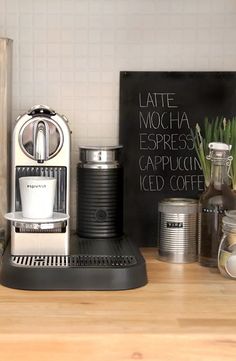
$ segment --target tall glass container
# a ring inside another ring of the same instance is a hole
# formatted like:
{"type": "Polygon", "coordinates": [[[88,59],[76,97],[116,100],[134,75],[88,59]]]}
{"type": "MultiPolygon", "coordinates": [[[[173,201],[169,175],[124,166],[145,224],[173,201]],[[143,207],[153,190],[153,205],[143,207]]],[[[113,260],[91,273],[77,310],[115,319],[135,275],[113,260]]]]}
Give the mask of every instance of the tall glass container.
{"type": "Polygon", "coordinates": [[[211,162],[211,178],[210,185],[200,198],[200,207],[199,211],[200,219],[200,238],[199,257],[199,261],[202,266],[213,267],[217,267],[217,262],[218,250],[222,234],[222,219],[226,210],[236,209],[236,197],[232,190],[230,185],[229,170],[232,157],[230,157],[230,152],[231,146],[223,143],[214,142],[209,144],[210,152],[208,158],[211,162]]]}
{"type": "Polygon", "coordinates": [[[4,214],[9,210],[9,196],[10,188],[9,179],[10,167],[9,163],[10,159],[10,142],[11,120],[11,80],[12,46],[12,40],[5,38],[0,38],[0,160],[1,158],[0,165],[0,254],[2,253],[4,246],[5,241],[7,237],[7,222],[4,218],[4,214]]]}

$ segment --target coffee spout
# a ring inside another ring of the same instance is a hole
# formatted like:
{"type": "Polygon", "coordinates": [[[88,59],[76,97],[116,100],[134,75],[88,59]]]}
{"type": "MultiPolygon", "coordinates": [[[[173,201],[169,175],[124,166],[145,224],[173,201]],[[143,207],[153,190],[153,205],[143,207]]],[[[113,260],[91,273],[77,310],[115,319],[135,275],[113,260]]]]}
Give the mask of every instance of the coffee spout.
{"type": "Polygon", "coordinates": [[[34,155],[33,153],[34,158],[38,163],[42,163],[48,159],[49,157],[49,131],[48,124],[44,121],[39,120],[36,124],[34,128],[34,155]]]}

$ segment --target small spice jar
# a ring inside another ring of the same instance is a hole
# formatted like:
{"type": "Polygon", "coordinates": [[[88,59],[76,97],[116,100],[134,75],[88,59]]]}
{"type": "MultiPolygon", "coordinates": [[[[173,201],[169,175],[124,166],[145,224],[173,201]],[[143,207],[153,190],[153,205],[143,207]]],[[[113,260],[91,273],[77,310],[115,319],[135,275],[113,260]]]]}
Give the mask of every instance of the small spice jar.
{"type": "Polygon", "coordinates": [[[236,279],[236,211],[235,210],[231,211],[227,211],[225,216],[222,221],[223,225],[222,227],[223,233],[219,248],[218,257],[218,267],[222,275],[232,279],[236,279]]]}

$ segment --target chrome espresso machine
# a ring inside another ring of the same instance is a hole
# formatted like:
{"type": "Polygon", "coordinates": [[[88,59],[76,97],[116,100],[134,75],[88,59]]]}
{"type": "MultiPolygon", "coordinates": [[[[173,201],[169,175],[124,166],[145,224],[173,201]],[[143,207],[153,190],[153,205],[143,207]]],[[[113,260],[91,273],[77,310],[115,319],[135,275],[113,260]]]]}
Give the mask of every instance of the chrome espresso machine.
{"type": "Polygon", "coordinates": [[[19,116],[15,125],[12,136],[11,202],[11,211],[4,216],[10,222],[11,238],[3,255],[0,270],[0,283],[8,287],[33,290],[111,290],[135,288],[145,285],[147,281],[145,262],[136,245],[123,234],[123,170],[120,160],[122,147],[81,147],[78,168],[77,179],[72,181],[77,182],[78,195],[77,202],[77,231],[71,232],[70,228],[70,170],[71,134],[67,119],[46,106],[38,105],[31,108],[26,114],[19,116]],[[56,190],[52,217],[43,219],[27,218],[23,217],[19,183],[20,177],[51,177],[56,179],[56,190]]]}

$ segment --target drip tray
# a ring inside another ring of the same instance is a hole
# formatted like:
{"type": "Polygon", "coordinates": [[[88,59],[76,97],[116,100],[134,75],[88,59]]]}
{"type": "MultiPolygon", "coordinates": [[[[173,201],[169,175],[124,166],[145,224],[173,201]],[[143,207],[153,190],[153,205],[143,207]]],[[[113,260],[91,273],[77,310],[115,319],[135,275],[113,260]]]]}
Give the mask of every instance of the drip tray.
{"type": "Polygon", "coordinates": [[[63,256],[47,255],[49,256],[24,255],[14,256],[10,255],[10,247],[9,244],[3,256],[0,274],[0,283],[8,287],[12,288],[34,290],[118,290],[135,288],[143,286],[147,283],[147,279],[145,262],[137,246],[125,237],[113,239],[84,239],[74,235],[71,240],[71,255],[63,256]]]}
{"type": "Polygon", "coordinates": [[[137,262],[135,256],[98,256],[84,255],[80,256],[76,255],[72,255],[70,256],[11,256],[11,261],[14,266],[25,267],[35,267],[40,268],[45,267],[49,268],[60,267],[98,267],[103,268],[110,267],[117,268],[124,267],[128,267],[136,264],[137,262]]]}

